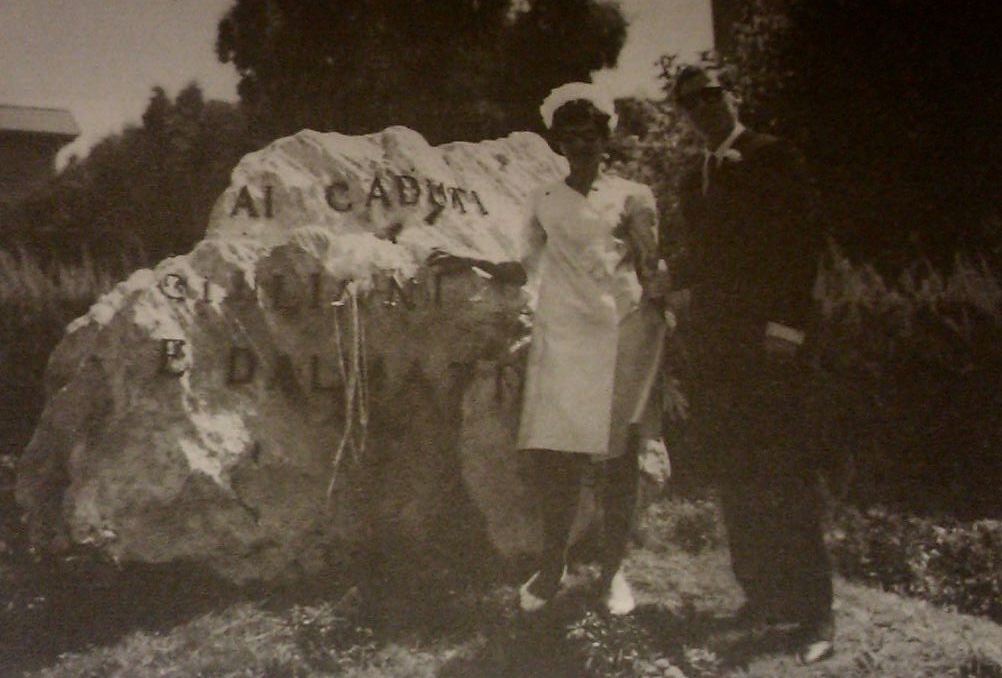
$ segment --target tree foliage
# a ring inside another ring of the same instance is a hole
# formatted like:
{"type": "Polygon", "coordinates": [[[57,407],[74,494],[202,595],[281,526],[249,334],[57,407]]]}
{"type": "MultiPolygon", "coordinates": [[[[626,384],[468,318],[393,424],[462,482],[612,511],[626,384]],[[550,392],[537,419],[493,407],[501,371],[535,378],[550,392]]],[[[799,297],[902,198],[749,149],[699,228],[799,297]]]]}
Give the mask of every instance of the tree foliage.
{"type": "Polygon", "coordinates": [[[264,140],[309,128],[351,134],[369,133],[397,123],[418,130],[434,144],[453,140],[478,140],[538,126],[537,105],[551,88],[570,80],[587,80],[591,71],[614,65],[626,34],[626,24],[615,3],[592,0],[276,0],[238,0],[219,24],[216,50],[221,61],[233,64],[241,76],[238,91],[257,135],[264,140]]]}
{"type": "Polygon", "coordinates": [[[646,184],[652,188],[658,203],[663,254],[670,260],[684,254],[687,237],[684,221],[680,214],[678,188],[683,176],[691,167],[695,156],[700,153],[701,145],[689,127],[681,122],[677,110],[665,103],[626,97],[616,102],[619,124],[609,146],[609,167],[614,173],[646,184]]]}
{"type": "Polygon", "coordinates": [[[203,235],[211,206],[227,185],[230,171],[244,154],[272,138],[310,128],[359,134],[402,123],[423,133],[434,143],[457,139],[479,140],[538,125],[537,105],[553,86],[572,79],[588,79],[590,71],[614,64],[625,37],[626,25],[615,4],[596,0],[372,0],[237,0],[219,25],[217,52],[240,71],[240,106],[206,99],[194,82],[171,99],[161,87],[154,87],[141,123],[100,141],[84,160],[74,160],[42,189],[0,212],[0,247],[23,247],[44,259],[71,262],[87,255],[101,262],[143,262],[186,251],[203,235]]]}
{"type": "Polygon", "coordinates": [[[929,256],[950,255],[956,249],[982,249],[1000,234],[987,232],[984,227],[998,222],[998,187],[1002,174],[1002,156],[992,148],[1002,129],[1002,74],[991,54],[1002,23],[1002,11],[994,0],[947,3],[934,0],[745,0],[742,19],[733,27],[736,49],[732,56],[743,95],[743,116],[759,127],[794,137],[807,151],[828,194],[827,214],[837,235],[853,252],[882,260],[891,250],[910,258],[916,253],[901,251],[907,241],[929,256]]]}
{"type": "Polygon", "coordinates": [[[251,149],[243,115],[234,104],[204,100],[201,89],[193,82],[171,100],[162,88],[154,87],[140,127],[132,126],[99,142],[84,160],[74,160],[49,183],[0,215],[0,239],[4,247],[23,247],[43,257],[70,263],[86,253],[100,261],[118,263],[124,259],[134,263],[184,252],[203,236],[211,206],[228,184],[230,172],[240,157],[251,149]]]}

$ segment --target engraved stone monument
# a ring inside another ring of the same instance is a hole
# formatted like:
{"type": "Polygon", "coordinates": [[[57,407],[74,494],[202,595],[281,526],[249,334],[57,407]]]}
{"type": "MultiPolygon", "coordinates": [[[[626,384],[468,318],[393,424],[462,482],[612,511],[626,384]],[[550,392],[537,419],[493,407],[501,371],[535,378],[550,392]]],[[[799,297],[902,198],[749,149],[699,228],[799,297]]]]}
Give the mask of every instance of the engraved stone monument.
{"type": "Polygon", "coordinates": [[[47,405],[19,467],[17,495],[36,545],[51,552],[85,544],[120,562],[196,563],[233,582],[282,580],[320,572],[329,553],[351,543],[458,542],[454,548],[484,548],[508,558],[535,550],[539,531],[513,442],[519,402],[521,345],[527,332],[521,315],[532,290],[500,282],[478,267],[447,273],[426,264],[433,250],[494,262],[519,260],[525,252],[525,202],[531,190],[566,173],[564,162],[536,135],[518,132],[504,139],[431,147],[412,130],[398,127],[359,137],[307,131],[277,141],[241,160],[212,212],[205,237],[192,251],[131,275],[68,327],[47,368],[47,405]]]}

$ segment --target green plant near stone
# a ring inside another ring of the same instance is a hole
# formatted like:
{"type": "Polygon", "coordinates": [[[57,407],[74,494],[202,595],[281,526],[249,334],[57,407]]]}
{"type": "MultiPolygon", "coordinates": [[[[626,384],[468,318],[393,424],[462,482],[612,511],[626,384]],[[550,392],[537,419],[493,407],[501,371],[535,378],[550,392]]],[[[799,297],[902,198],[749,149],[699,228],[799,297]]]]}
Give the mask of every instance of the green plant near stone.
{"type": "Polygon", "coordinates": [[[304,659],[311,666],[324,671],[336,672],[345,668],[365,666],[370,662],[377,648],[373,630],[354,619],[349,615],[339,611],[329,601],[316,606],[294,606],[288,613],[287,622],[292,630],[296,646],[304,659]]]}
{"type": "Polygon", "coordinates": [[[680,667],[681,659],[667,656],[661,647],[663,639],[649,624],[635,616],[618,618],[589,611],[566,629],[566,641],[571,652],[579,661],[581,676],[599,678],[626,678],[636,676],[650,676],[654,678],[683,678],[687,675],[701,676],[710,674],[685,672],[680,667]]]}
{"type": "Polygon", "coordinates": [[[711,496],[674,496],[668,500],[657,502],[648,508],[645,520],[657,527],[645,542],[652,550],[669,552],[680,547],[684,552],[695,555],[721,546],[725,540],[722,522],[716,500],[711,496]]]}

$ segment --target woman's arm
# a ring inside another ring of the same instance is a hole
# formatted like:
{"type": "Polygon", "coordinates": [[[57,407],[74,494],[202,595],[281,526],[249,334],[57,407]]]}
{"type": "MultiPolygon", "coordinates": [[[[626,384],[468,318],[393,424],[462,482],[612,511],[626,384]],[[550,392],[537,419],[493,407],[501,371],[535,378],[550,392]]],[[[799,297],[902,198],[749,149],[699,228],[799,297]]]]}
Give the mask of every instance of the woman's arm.
{"type": "Polygon", "coordinates": [[[545,231],[533,213],[528,219],[527,249],[521,261],[524,271],[527,277],[534,277],[537,271],[543,248],[546,242],[546,235],[545,231]]]}
{"type": "Polygon", "coordinates": [[[661,259],[659,245],[658,215],[653,192],[645,185],[641,191],[627,199],[624,220],[624,234],[632,251],[638,276],[646,299],[661,303],[667,291],[667,267],[661,259]]]}

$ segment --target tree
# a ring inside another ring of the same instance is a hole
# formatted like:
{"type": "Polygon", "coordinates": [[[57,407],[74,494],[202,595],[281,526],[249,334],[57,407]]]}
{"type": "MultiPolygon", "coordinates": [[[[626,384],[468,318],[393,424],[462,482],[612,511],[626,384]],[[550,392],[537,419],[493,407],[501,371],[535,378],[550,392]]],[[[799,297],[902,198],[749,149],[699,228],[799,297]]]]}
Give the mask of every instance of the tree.
{"type": "Polygon", "coordinates": [[[1002,156],[994,151],[994,141],[1002,132],[1002,73],[995,63],[992,47],[1002,25],[1002,10],[994,0],[947,3],[935,0],[745,0],[741,19],[733,26],[735,50],[730,56],[739,74],[745,117],[761,127],[794,137],[807,151],[828,194],[827,215],[843,241],[859,254],[876,259],[910,241],[925,254],[950,256],[955,249],[979,249],[987,244],[982,225],[998,221],[998,186],[1002,176],[1002,156]]]}
{"type": "Polygon", "coordinates": [[[626,24],[615,3],[592,0],[258,0],[238,0],[219,24],[216,49],[221,62],[233,64],[241,76],[238,92],[256,133],[264,140],[309,128],[353,134],[370,133],[391,125],[405,125],[419,131],[434,144],[454,140],[479,140],[538,125],[536,107],[550,89],[569,80],[587,80],[591,71],[614,65],[626,35],[626,24]]]}
{"type": "Polygon", "coordinates": [[[106,263],[118,264],[124,259],[136,265],[186,251],[203,236],[211,206],[228,184],[230,171],[240,158],[252,149],[243,115],[234,104],[204,100],[200,87],[193,82],[181,91],[173,102],[162,88],[154,87],[140,127],[131,126],[100,141],[85,158],[70,164],[48,184],[9,209],[4,216],[2,242],[5,247],[25,247],[42,258],[70,262],[86,254],[106,263]]]}

